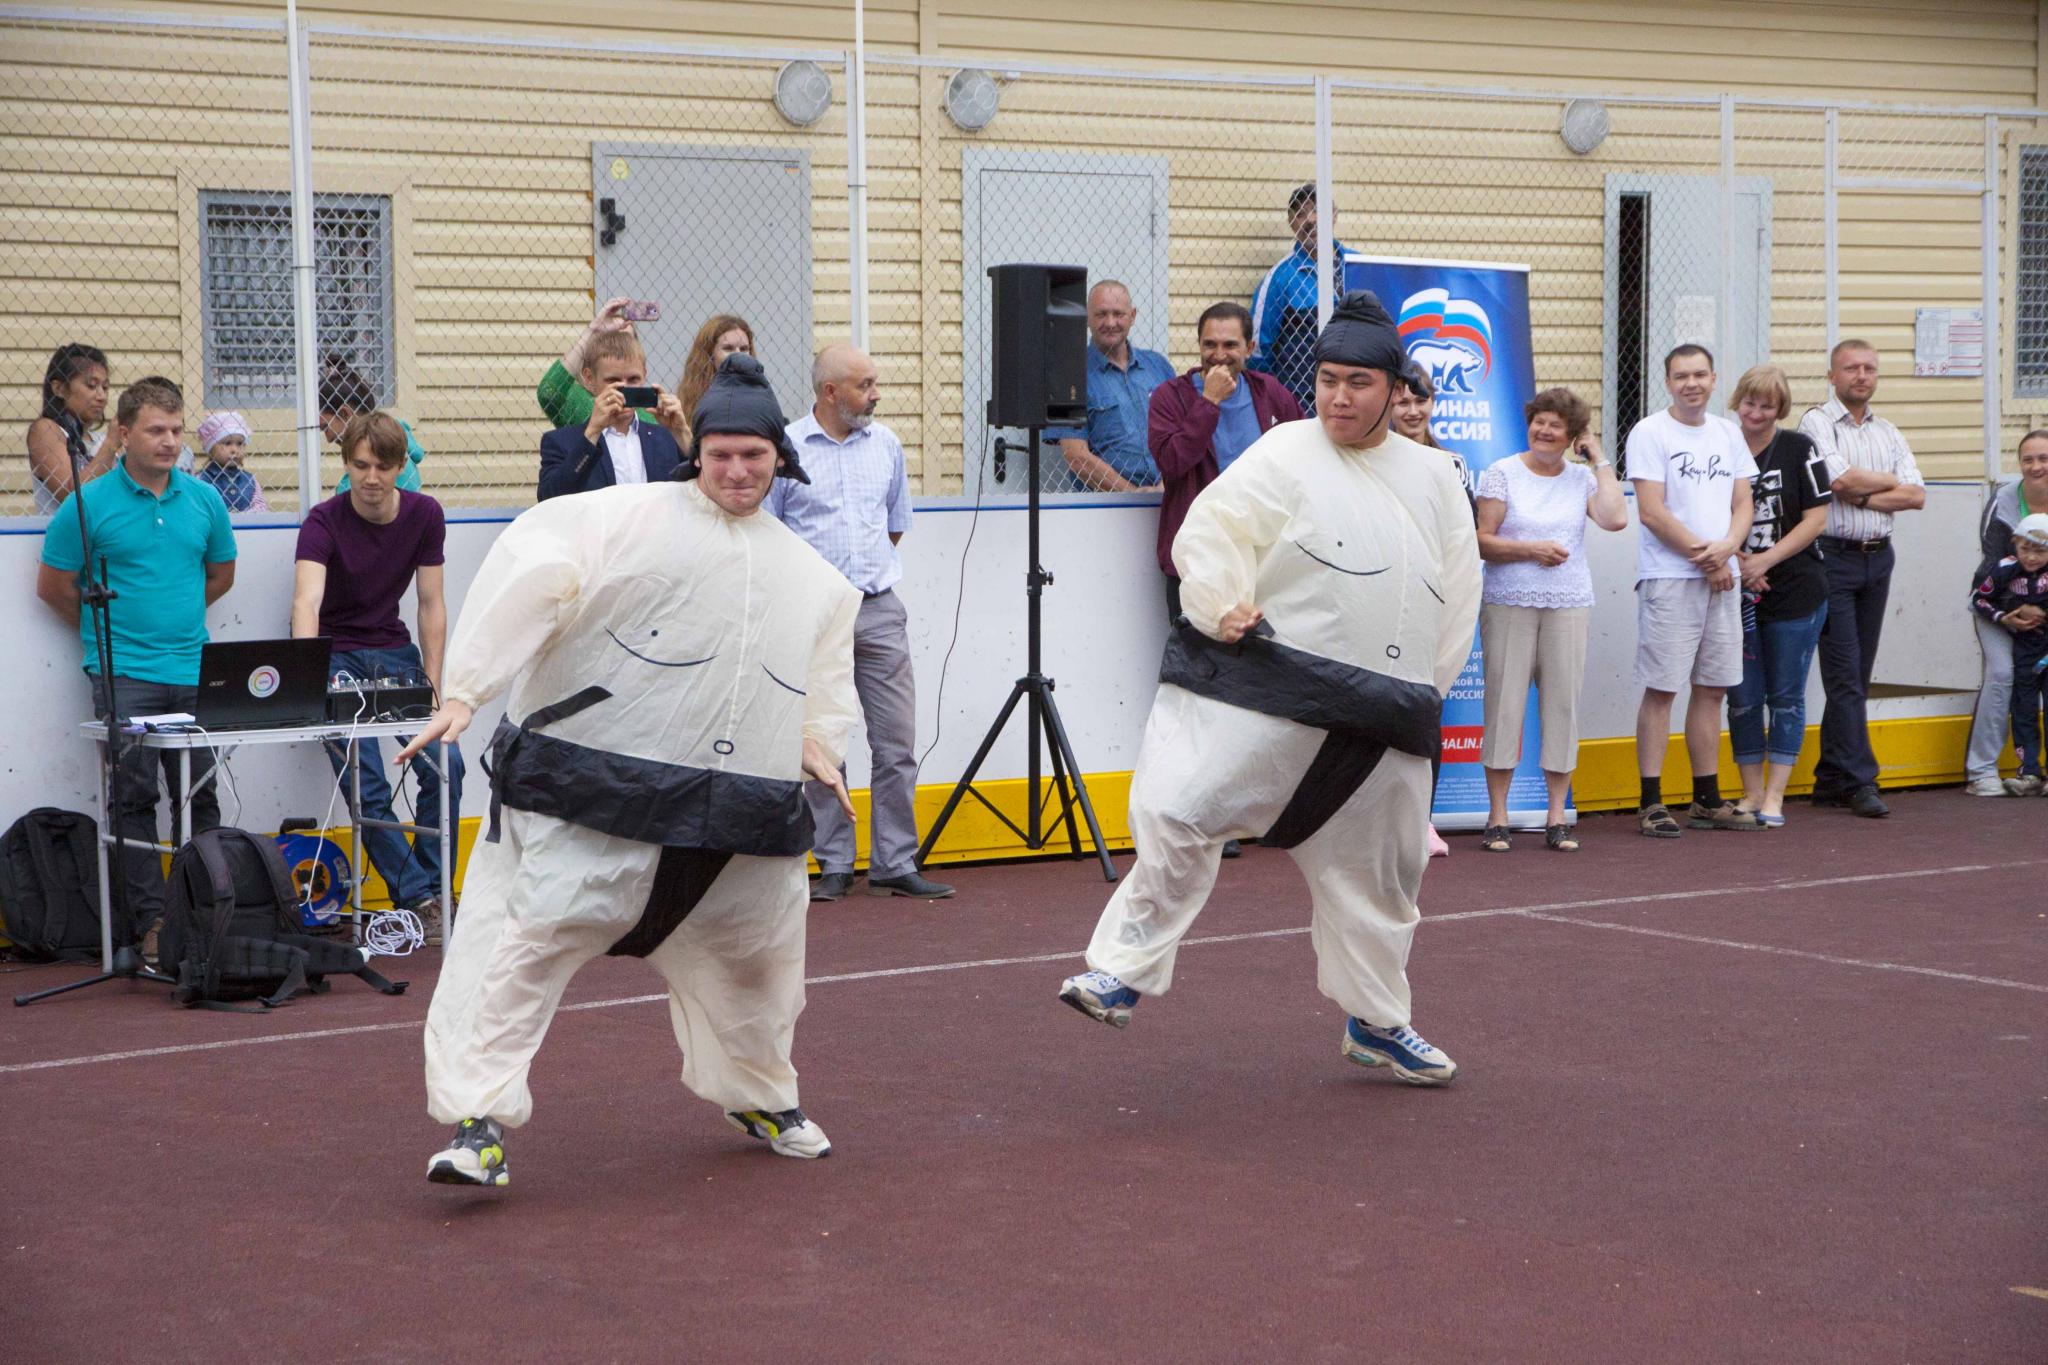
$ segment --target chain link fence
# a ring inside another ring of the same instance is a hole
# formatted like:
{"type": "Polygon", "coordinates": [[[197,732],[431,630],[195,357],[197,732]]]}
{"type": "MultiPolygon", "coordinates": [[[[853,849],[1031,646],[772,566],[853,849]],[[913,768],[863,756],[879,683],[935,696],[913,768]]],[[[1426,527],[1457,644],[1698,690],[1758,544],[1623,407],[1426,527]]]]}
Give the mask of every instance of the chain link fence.
{"type": "MultiPolygon", "coordinates": [[[[0,419],[14,435],[14,456],[0,462],[0,515],[48,514],[72,481],[55,422],[37,423],[52,368],[69,370],[51,401],[68,407],[86,429],[89,478],[105,470],[116,452],[107,442],[121,390],[141,379],[161,376],[180,388],[185,406],[185,467],[208,468],[207,452],[193,449],[200,420],[210,412],[239,410],[252,430],[242,460],[272,511],[295,512],[299,505],[292,412],[296,397],[290,327],[288,79],[281,23],[127,25],[10,19],[0,31],[0,71],[5,77],[4,231],[0,233],[6,343],[0,354],[0,419]],[[118,50],[136,60],[108,60],[118,50]]],[[[245,482],[229,479],[230,504],[251,507],[245,482]]]]}
{"type": "MultiPolygon", "coordinates": [[[[603,376],[579,363],[585,333],[601,303],[617,297],[655,306],[660,316],[634,324],[644,357],[644,381],[685,397],[703,389],[718,342],[742,342],[758,356],[791,416],[810,406],[809,366],[816,341],[847,335],[849,320],[844,66],[808,61],[785,73],[783,58],[699,57],[647,45],[625,51],[536,43],[447,43],[315,29],[308,42],[316,213],[365,215],[353,243],[381,242],[381,255],[352,255],[356,272],[322,276],[319,343],[323,387],[366,393],[407,420],[427,454],[420,467],[424,487],[450,506],[521,506],[535,498],[540,435],[554,425],[583,425],[603,376]],[[777,109],[778,78],[784,102],[805,126],[777,109]]],[[[329,446],[322,481],[330,490],[339,475],[339,454],[329,446]]]]}
{"type": "Polygon", "coordinates": [[[1986,119],[1873,110],[1842,110],[1836,116],[1839,336],[1873,342],[1881,355],[1881,387],[1875,403],[1901,428],[1925,471],[1970,474],[1982,471],[1986,439],[1982,385],[1985,288],[1983,233],[1986,119]],[[1948,329],[1953,357],[1934,373],[1915,373],[1916,326],[1948,329]]]}
{"type": "MultiPolygon", "coordinates": [[[[871,124],[870,154],[916,175],[876,182],[876,191],[915,190],[921,202],[916,238],[901,244],[921,270],[919,348],[887,359],[915,398],[915,461],[925,493],[1019,494],[1031,479],[1024,432],[989,427],[990,265],[1023,261],[1083,267],[1089,279],[1089,403],[1084,424],[1045,431],[1037,464],[1041,492],[1093,496],[1156,490],[1161,478],[1147,438],[1147,403],[1156,384],[1184,382],[1199,360],[1198,316],[1219,301],[1252,309],[1264,279],[1281,263],[1272,316],[1300,303],[1289,260],[1288,195],[1314,178],[1315,107],[1309,78],[1242,83],[951,69],[886,58],[870,58],[870,105],[889,109],[888,136],[879,117],[871,124]],[[994,448],[999,435],[1021,448],[1005,456],[994,448]]],[[[1313,270],[1307,280],[1307,324],[1290,314],[1283,362],[1299,370],[1297,346],[1315,330],[1313,270]]],[[[1254,366],[1265,366],[1256,326],[1243,349],[1254,366]]],[[[893,283],[878,260],[873,286],[887,298],[893,283]]]]}
{"type": "MultiPolygon", "coordinates": [[[[793,416],[808,406],[811,353],[865,322],[887,422],[904,441],[921,495],[1017,495],[1031,475],[1021,452],[998,460],[988,423],[989,265],[1030,260],[1085,267],[1094,290],[1090,415],[1040,448],[1040,491],[1096,499],[1159,482],[1144,415],[1153,382],[1187,383],[1201,356],[1196,319],[1217,302],[1249,310],[1251,360],[1306,398],[1318,295],[1312,226],[1318,125],[1313,77],[1171,77],[1049,68],[965,70],[927,58],[871,56],[866,75],[865,186],[849,185],[848,65],[838,52],[710,53],[666,45],[389,35],[318,23],[304,30],[316,285],[316,364],[329,421],[371,404],[406,418],[423,450],[422,485],[452,507],[519,508],[535,498],[541,434],[587,412],[579,345],[600,302],[620,296],[660,308],[638,327],[649,382],[685,392],[694,351],[747,340],[793,416]],[[865,233],[857,239],[851,196],[865,195],[865,233]]],[[[1883,397],[1932,474],[1978,475],[1987,438],[2048,413],[2048,155],[2030,118],[1701,98],[1591,97],[1403,88],[1332,80],[1330,207],[1338,253],[1528,265],[1537,381],[1578,391],[1616,454],[1632,421],[1663,406],[1662,354],[1684,340],[1715,350],[1724,398],[1745,366],[1767,358],[1788,370],[1798,407],[1823,399],[1829,337],[1864,335],[1886,355],[1883,397]],[[2011,361],[2005,412],[1963,373],[1913,375],[1914,324],[1931,308],[1966,352],[1972,311],[1991,304],[2011,361]],[[1983,215],[1987,128],[2002,157],[1988,273],[1983,215]]],[[[8,104],[4,270],[9,297],[0,416],[27,430],[53,348],[80,341],[106,353],[111,391],[156,373],[184,386],[188,432],[215,411],[241,412],[252,432],[245,461],[274,512],[293,514],[339,481],[339,453],[326,443],[318,488],[298,488],[289,82],[283,25],[264,20],[145,22],[0,19],[8,104]]],[[[0,515],[49,510],[31,459],[0,461],[0,515]]]]}
{"type": "MultiPolygon", "coordinates": [[[[1528,267],[1532,351],[1537,387],[1567,386],[1596,412],[1594,432],[1625,465],[1625,439],[1637,420],[1666,406],[1662,357],[1680,343],[1704,344],[1716,355],[1723,397],[1743,364],[1768,352],[1768,290],[1743,277],[1750,269],[1768,274],[1769,255],[1733,250],[1725,232],[1719,107],[1713,101],[1569,105],[1555,98],[1449,94],[1426,102],[1406,92],[1336,84],[1332,99],[1336,202],[1349,249],[1367,256],[1457,259],[1528,267]],[[1724,262],[1734,262],[1738,289],[1724,292],[1724,262]]],[[[1768,186],[1738,186],[1732,207],[1744,228],[1768,213],[1768,186]]],[[[1433,419],[1440,440],[1456,436],[1444,411],[1433,419]]],[[[1516,424],[1521,414],[1493,414],[1516,424]]],[[[1403,300],[1383,300],[1398,313],[1403,300]]]]}

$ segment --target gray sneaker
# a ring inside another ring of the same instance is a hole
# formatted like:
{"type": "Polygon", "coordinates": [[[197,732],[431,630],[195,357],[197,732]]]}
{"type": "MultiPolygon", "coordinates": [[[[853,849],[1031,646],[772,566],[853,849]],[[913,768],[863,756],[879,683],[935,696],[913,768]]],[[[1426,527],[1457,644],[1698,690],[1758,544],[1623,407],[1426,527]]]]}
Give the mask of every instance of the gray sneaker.
{"type": "Polygon", "coordinates": [[[2013,778],[2006,779],[2003,784],[2004,790],[2008,795],[2016,797],[2030,797],[2042,794],[2045,784],[2041,776],[2023,773],[2013,778]]]}
{"type": "Polygon", "coordinates": [[[505,1160],[502,1128],[496,1121],[485,1118],[469,1118],[458,1124],[451,1144],[431,1157],[426,1177],[431,1182],[502,1188],[509,1184],[509,1173],[505,1160]]]}
{"type": "Polygon", "coordinates": [[[765,1141],[776,1154],[802,1159],[814,1159],[830,1156],[832,1147],[824,1132],[798,1108],[781,1111],[754,1110],[727,1112],[726,1119],[732,1127],[752,1137],[765,1141]]]}
{"type": "Polygon", "coordinates": [[[1973,778],[1967,784],[1965,789],[1967,794],[1974,797],[2004,797],[2008,794],[2004,782],[1996,775],[1973,778]]]}

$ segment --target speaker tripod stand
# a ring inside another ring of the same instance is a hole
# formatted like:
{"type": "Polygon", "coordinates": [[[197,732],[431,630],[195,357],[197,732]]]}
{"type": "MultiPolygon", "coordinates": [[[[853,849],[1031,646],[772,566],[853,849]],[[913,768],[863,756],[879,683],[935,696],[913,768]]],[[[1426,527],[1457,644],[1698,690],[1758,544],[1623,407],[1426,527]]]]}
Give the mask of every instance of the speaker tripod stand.
{"type": "MultiPolygon", "coordinates": [[[[1045,850],[1051,837],[1064,823],[1074,859],[1085,857],[1075,811],[1078,806],[1106,881],[1114,882],[1118,877],[1107,852],[1086,784],[1054,698],[1055,683],[1042,669],[1041,597],[1054,578],[1040,563],[1039,427],[1030,427],[1024,450],[1028,468],[1027,551],[1027,673],[1016,680],[1008,697],[919,848],[916,862],[922,868],[963,798],[971,795],[1033,852],[1045,850]],[[1021,827],[975,788],[975,778],[1021,701],[1026,706],[1027,778],[1025,823],[1021,827]],[[1059,813],[1048,827],[1045,823],[1040,741],[1050,753],[1052,794],[1058,797],[1059,813]]],[[[999,437],[994,444],[998,463],[1019,447],[999,437]]]]}

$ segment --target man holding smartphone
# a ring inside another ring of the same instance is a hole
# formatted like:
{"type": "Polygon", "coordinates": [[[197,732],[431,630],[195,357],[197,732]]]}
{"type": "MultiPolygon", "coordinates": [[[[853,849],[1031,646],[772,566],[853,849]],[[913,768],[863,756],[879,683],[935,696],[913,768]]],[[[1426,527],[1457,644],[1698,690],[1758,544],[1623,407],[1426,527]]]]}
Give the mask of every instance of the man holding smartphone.
{"type": "Polygon", "coordinates": [[[645,355],[636,337],[628,331],[614,331],[597,336],[585,350],[581,381],[594,396],[593,412],[583,427],[559,427],[542,436],[537,495],[539,500],[618,485],[642,484],[671,478],[682,461],[681,439],[688,428],[677,397],[645,383],[645,355]],[[658,422],[639,420],[635,408],[652,409],[658,422]]]}

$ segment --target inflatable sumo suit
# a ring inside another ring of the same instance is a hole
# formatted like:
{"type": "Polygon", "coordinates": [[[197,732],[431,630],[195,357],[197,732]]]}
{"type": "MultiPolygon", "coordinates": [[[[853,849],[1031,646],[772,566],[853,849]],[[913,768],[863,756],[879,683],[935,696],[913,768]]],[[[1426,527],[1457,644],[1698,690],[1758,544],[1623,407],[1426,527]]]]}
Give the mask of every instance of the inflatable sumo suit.
{"type": "MultiPolygon", "coordinates": [[[[476,707],[510,688],[505,718],[490,744],[492,800],[488,838],[477,845],[425,1030],[429,1112],[441,1123],[485,1117],[516,1128],[532,1113],[527,1071],[571,976],[603,953],[643,956],[667,980],[686,1087],[727,1111],[798,1107],[790,1043],[803,1002],[807,854],[814,832],[802,788],[802,741],[816,740],[835,764],[859,709],[852,679],[852,636],[860,595],[808,545],[765,512],[734,518],[704,495],[689,462],[672,482],[608,489],[547,501],[520,515],[496,541],[470,589],[446,663],[443,696],[476,707]]],[[[780,447],[782,476],[803,478],[757,363],[738,356],[713,380],[694,430],[764,434],[780,447]]]]}
{"type": "MultiPolygon", "coordinates": [[[[1480,600],[1480,568],[1471,513],[1453,466],[1436,452],[1393,433],[1372,449],[1338,447],[1312,418],[1272,428],[1196,498],[1172,546],[1185,616],[1171,635],[1133,778],[1129,814],[1138,860],[1104,908],[1086,962],[1147,996],[1164,993],[1171,984],[1176,949],[1212,890],[1224,840],[1251,837],[1289,850],[1309,882],[1319,989],[1353,1017],[1389,1029],[1411,1023],[1406,971],[1425,859],[1433,755],[1440,744],[1440,705],[1469,655],[1480,600]],[[1265,620],[1236,645],[1215,638],[1222,615],[1244,602],[1258,606],[1265,620]]],[[[1317,359],[1398,372],[1406,362],[1390,319],[1370,293],[1346,296],[1318,344],[1317,359]]]]}

